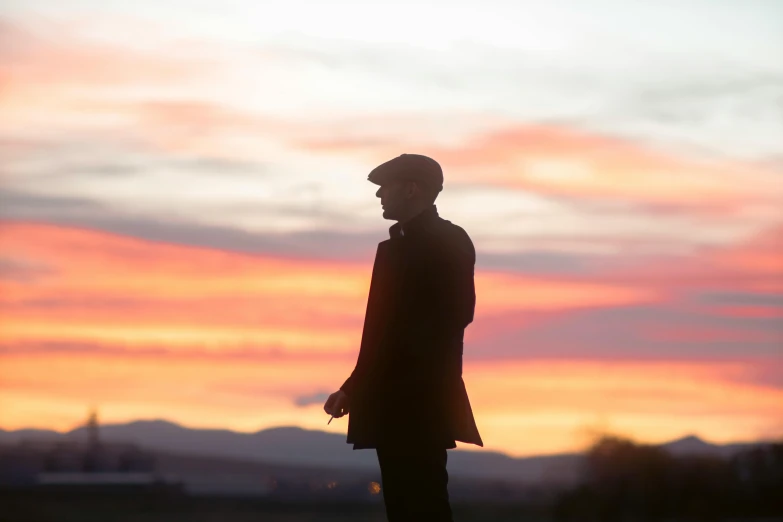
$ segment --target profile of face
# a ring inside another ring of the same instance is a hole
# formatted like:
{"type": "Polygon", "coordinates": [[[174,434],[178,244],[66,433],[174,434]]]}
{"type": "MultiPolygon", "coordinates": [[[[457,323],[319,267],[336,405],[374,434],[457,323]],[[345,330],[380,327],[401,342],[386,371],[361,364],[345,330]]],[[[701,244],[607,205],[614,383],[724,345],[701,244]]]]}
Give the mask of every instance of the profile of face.
{"type": "Polygon", "coordinates": [[[392,220],[400,221],[406,219],[414,202],[418,195],[418,188],[415,182],[409,181],[393,181],[380,186],[376,193],[376,197],[380,198],[383,211],[383,219],[392,220]]]}

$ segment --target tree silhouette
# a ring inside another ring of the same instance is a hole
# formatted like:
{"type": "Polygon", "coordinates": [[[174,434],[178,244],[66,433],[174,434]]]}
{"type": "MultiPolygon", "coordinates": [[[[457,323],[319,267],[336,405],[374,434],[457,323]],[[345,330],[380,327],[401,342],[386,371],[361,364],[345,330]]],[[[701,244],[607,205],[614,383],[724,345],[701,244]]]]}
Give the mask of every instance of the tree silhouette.
{"type": "Polygon", "coordinates": [[[783,491],[783,444],[779,443],[762,446],[742,452],[730,459],[706,455],[675,457],[661,447],[638,444],[630,440],[613,436],[603,436],[588,450],[584,463],[584,479],[580,485],[562,494],[556,502],[555,513],[562,520],[606,521],[621,520],[660,520],[675,517],[686,517],[692,520],[720,520],[727,516],[774,516],[783,514],[780,491],[783,491]]]}

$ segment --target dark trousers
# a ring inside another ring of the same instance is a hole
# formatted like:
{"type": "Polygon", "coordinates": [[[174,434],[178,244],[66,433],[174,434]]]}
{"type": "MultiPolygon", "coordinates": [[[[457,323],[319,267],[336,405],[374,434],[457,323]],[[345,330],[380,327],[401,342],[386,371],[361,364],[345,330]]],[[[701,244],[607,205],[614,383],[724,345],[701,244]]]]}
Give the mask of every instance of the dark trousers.
{"type": "Polygon", "coordinates": [[[452,522],[452,515],[448,496],[447,450],[443,448],[399,447],[385,447],[376,448],[381,472],[381,489],[389,522],[452,522]]]}

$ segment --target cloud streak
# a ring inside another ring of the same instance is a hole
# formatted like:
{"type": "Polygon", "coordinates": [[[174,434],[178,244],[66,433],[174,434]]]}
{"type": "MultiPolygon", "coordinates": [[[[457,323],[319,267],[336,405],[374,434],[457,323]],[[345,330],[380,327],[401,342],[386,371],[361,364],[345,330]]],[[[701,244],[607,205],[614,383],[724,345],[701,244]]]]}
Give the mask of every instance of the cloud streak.
{"type": "Polygon", "coordinates": [[[4,6],[0,25],[1,109],[0,140],[0,405],[6,427],[71,424],[97,396],[107,420],[165,417],[194,426],[210,424],[250,431],[281,424],[323,429],[322,393],[340,384],[356,360],[375,244],[388,236],[367,171],[404,151],[433,155],[446,169],[446,189],[437,201],[440,214],[469,231],[477,248],[477,312],[465,342],[465,376],[487,445],[519,453],[575,449],[583,427],[608,419],[610,427],[654,442],[696,432],[717,441],[768,435],[777,428],[783,370],[780,361],[783,273],[780,214],[783,119],[775,109],[782,72],[778,56],[777,8],[751,2],[741,8],[697,3],[615,7],[572,1],[525,4],[464,5],[447,12],[423,1],[412,18],[404,6],[384,12],[385,25],[354,23],[357,16],[374,14],[364,4],[342,18],[339,6],[290,2],[271,13],[243,0],[216,6],[182,4],[77,3],[4,6]],[[300,33],[280,32],[288,20],[300,33]]]}

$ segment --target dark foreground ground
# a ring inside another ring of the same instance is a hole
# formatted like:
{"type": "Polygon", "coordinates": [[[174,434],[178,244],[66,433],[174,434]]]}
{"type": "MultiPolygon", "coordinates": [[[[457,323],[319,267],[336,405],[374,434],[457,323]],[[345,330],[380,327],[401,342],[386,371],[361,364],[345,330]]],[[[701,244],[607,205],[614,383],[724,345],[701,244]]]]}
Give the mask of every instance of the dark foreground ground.
{"type": "MultiPolygon", "coordinates": [[[[159,498],[135,495],[43,494],[0,493],[0,522],[227,522],[382,522],[386,520],[381,502],[337,503],[301,503],[242,498],[179,497],[159,498]]],[[[454,504],[455,522],[547,522],[549,517],[539,516],[522,507],[454,504]]]]}
{"type": "MultiPolygon", "coordinates": [[[[2,492],[0,496],[0,522],[229,522],[385,522],[383,507],[381,502],[347,503],[312,503],[274,502],[261,500],[199,497],[154,497],[134,495],[44,494],[16,493],[2,492]]],[[[467,504],[454,502],[454,522],[549,522],[556,519],[522,506],[479,504],[467,504]]],[[[724,519],[731,522],[783,522],[781,517],[762,519],[724,519]]]]}

